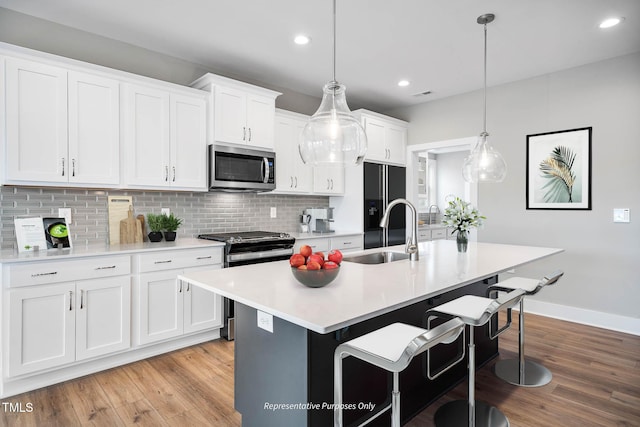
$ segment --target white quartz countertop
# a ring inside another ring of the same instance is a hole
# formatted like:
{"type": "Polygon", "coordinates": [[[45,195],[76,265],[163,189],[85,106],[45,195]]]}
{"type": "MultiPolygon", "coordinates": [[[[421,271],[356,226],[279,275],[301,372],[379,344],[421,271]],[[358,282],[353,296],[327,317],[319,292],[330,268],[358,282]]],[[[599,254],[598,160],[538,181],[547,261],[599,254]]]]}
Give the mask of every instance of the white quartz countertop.
{"type": "Polygon", "coordinates": [[[146,242],[135,244],[127,244],[109,245],[103,244],[84,246],[75,246],[71,248],[59,249],[42,250],[35,252],[26,252],[20,253],[16,251],[5,250],[0,253],[0,263],[4,263],[27,262],[58,259],[62,260],[85,257],[111,255],[145,252],[208,247],[224,247],[224,243],[194,238],[178,238],[172,242],[163,241],[159,242],[146,242]]]}
{"type": "MultiPolygon", "coordinates": [[[[309,288],[297,282],[291,273],[288,261],[281,261],[190,273],[178,277],[193,284],[313,331],[324,334],[389,312],[483,279],[530,262],[562,252],[562,249],[470,242],[467,253],[457,253],[456,242],[451,239],[419,243],[420,261],[401,260],[386,264],[368,265],[343,261],[338,277],[330,284],[321,288],[309,288]]],[[[369,249],[361,253],[389,250],[402,253],[404,247],[369,249]]]]}
{"type": "Polygon", "coordinates": [[[352,235],[363,235],[363,232],[343,230],[338,230],[328,233],[318,233],[310,232],[306,233],[298,232],[289,232],[289,234],[297,240],[315,239],[335,237],[345,236],[352,235]]]}

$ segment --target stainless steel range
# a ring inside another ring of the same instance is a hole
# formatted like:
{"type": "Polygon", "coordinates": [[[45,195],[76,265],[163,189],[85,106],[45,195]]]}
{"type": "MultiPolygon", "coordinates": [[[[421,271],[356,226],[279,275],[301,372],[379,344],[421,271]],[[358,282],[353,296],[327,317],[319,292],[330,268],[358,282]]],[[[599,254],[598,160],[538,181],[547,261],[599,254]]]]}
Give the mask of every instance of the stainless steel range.
{"type": "MultiPolygon", "coordinates": [[[[225,268],[287,259],[292,255],[295,238],[286,233],[259,231],[252,231],[248,232],[241,232],[202,234],[198,238],[217,241],[225,243],[225,251],[224,264],[225,268]]],[[[221,335],[229,340],[234,340],[234,301],[224,298],[224,321],[221,335]]]]}

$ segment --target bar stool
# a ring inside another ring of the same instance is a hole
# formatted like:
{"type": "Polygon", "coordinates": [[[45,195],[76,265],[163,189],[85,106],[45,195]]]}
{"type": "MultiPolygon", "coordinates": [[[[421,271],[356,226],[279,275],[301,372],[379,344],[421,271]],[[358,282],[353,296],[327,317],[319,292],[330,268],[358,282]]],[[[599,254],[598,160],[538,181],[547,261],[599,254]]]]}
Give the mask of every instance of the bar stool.
{"type": "MultiPolygon", "coordinates": [[[[470,295],[466,295],[428,310],[426,314],[428,328],[432,319],[442,317],[457,317],[470,327],[468,350],[468,401],[458,400],[446,403],[437,410],[434,417],[435,425],[439,427],[446,426],[459,427],[467,425],[471,427],[479,426],[483,427],[488,426],[510,426],[509,421],[499,409],[481,401],[475,402],[475,357],[474,328],[486,324],[498,311],[515,306],[525,294],[525,290],[515,290],[509,293],[501,295],[498,299],[494,299],[470,295]]],[[[494,334],[490,334],[490,338],[494,339],[510,327],[511,319],[509,315],[507,323],[494,334]]]]}
{"type": "MultiPolygon", "coordinates": [[[[393,373],[393,383],[391,403],[364,422],[358,426],[362,426],[372,421],[391,408],[392,427],[400,427],[400,406],[399,373],[406,368],[414,357],[441,343],[453,343],[461,333],[464,337],[464,329],[465,325],[460,319],[454,318],[430,330],[401,323],[395,323],[341,344],[336,349],[334,355],[334,426],[339,427],[343,426],[342,401],[342,361],[345,357],[352,356],[393,373]]],[[[461,356],[440,370],[434,378],[443,373],[464,358],[464,348],[461,356]]]]}
{"type": "MultiPolygon", "coordinates": [[[[497,361],[493,368],[496,376],[513,385],[528,387],[536,387],[548,384],[552,378],[552,373],[545,367],[535,362],[529,360],[525,360],[524,351],[525,342],[524,315],[524,298],[520,299],[519,316],[519,347],[518,351],[519,355],[518,359],[509,359],[497,361]]],[[[493,285],[488,288],[488,295],[497,292],[511,292],[518,289],[524,290],[527,295],[534,295],[540,291],[543,287],[556,283],[564,273],[560,269],[546,276],[541,280],[518,277],[513,277],[493,285]]]]}

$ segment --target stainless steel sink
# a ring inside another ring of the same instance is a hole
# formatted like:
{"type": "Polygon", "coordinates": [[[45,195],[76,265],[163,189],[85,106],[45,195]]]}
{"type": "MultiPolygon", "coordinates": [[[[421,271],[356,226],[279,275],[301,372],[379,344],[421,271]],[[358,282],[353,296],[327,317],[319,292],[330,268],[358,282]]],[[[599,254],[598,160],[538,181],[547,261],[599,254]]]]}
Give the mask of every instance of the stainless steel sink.
{"type": "Polygon", "coordinates": [[[382,252],[376,252],[362,255],[350,256],[344,256],[343,261],[358,263],[363,264],[377,264],[388,263],[400,260],[409,259],[410,255],[405,253],[384,251],[382,252]]]}

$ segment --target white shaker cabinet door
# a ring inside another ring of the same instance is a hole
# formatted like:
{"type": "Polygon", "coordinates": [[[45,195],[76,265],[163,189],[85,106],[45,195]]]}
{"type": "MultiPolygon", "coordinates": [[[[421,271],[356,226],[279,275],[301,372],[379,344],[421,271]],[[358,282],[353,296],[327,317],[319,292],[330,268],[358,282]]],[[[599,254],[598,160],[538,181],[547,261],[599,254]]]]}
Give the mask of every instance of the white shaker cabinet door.
{"type": "Polygon", "coordinates": [[[214,120],[214,134],[215,141],[230,143],[247,144],[248,132],[246,121],[247,97],[245,92],[237,89],[220,86],[216,86],[214,90],[215,91],[214,120]]]}
{"type": "Polygon", "coordinates": [[[406,163],[407,129],[402,127],[390,125],[385,128],[385,137],[387,153],[387,160],[389,163],[393,163],[405,166],[406,163]]]}
{"type": "Polygon", "coordinates": [[[247,132],[246,143],[254,146],[272,149],[274,148],[275,101],[273,98],[265,97],[254,95],[248,95],[247,100],[247,132]]]}
{"type": "Polygon", "coordinates": [[[170,101],[168,92],[134,85],[127,85],[125,89],[124,112],[124,135],[127,154],[126,163],[127,171],[126,184],[133,186],[170,186],[170,146],[169,142],[170,134],[170,101]]]}
{"type": "Polygon", "coordinates": [[[203,191],[207,190],[207,159],[205,154],[207,150],[206,143],[206,99],[171,94],[171,142],[170,183],[172,187],[190,188],[203,191]]]}
{"type": "Polygon", "coordinates": [[[383,162],[387,160],[387,148],[385,142],[385,122],[367,117],[364,120],[364,126],[367,137],[368,146],[367,151],[365,156],[367,161],[378,161],[383,162]]]}
{"type": "Polygon", "coordinates": [[[127,276],[78,282],[76,294],[76,359],[80,360],[98,356],[125,349],[130,348],[131,312],[131,279],[127,276]]]}
{"type": "Polygon", "coordinates": [[[69,160],[67,152],[67,72],[63,69],[29,61],[6,58],[6,114],[7,164],[6,180],[11,181],[30,181],[67,182],[69,160]]]}
{"type": "MultiPolygon", "coordinates": [[[[183,282],[184,312],[184,334],[222,326],[222,299],[219,295],[196,286],[195,286],[183,282]]],[[[193,271],[204,270],[219,269],[222,265],[214,265],[185,269],[185,274],[193,271]]]]}
{"type": "Polygon", "coordinates": [[[119,83],[115,80],[95,76],[90,74],[75,72],[69,72],[68,80],[69,104],[69,152],[68,181],[75,183],[116,185],[120,183],[119,166],[120,162],[119,153],[120,132],[119,121],[119,83]]]}
{"type": "Polygon", "coordinates": [[[141,274],[138,289],[139,294],[138,298],[139,304],[138,308],[139,344],[146,344],[182,335],[183,329],[183,292],[182,283],[177,280],[177,275],[181,274],[183,270],[167,270],[160,272],[141,274]]]}
{"type": "Polygon", "coordinates": [[[69,363],[75,361],[75,312],[76,308],[74,299],[75,283],[64,284],[18,289],[9,291],[9,309],[8,376],[12,377],[69,363]]]}

